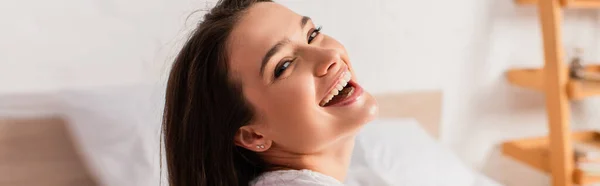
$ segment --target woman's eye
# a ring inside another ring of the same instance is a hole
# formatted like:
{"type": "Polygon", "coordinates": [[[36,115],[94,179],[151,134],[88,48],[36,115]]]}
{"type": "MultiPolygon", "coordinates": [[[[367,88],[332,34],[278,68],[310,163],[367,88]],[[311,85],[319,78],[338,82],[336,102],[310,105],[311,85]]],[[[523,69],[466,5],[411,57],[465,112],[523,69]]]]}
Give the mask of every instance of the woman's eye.
{"type": "Polygon", "coordinates": [[[286,61],[277,66],[275,70],[274,75],[275,78],[279,78],[284,71],[291,65],[292,61],[286,61]]]}
{"type": "Polygon", "coordinates": [[[318,27],[311,32],[308,38],[308,43],[310,44],[312,41],[313,40],[318,36],[322,28],[320,25],[319,27],[318,27]]]}

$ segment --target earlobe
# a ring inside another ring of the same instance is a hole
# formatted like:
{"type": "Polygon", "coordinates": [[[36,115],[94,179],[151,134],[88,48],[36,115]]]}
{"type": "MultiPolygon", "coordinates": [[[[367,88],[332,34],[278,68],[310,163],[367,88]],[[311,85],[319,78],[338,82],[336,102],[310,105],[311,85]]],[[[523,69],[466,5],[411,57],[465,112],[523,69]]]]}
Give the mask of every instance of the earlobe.
{"type": "Polygon", "coordinates": [[[251,127],[247,126],[244,126],[237,130],[235,137],[234,135],[234,141],[236,145],[247,149],[252,151],[259,152],[263,152],[269,149],[271,145],[270,146],[271,143],[261,134],[257,132],[251,127]]]}

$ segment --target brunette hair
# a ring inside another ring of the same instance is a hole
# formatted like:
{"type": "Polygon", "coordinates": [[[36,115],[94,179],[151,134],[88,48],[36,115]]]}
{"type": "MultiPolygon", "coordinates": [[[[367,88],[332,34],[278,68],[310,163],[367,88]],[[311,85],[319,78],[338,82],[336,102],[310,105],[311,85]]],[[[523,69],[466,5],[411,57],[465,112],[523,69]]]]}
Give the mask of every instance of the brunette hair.
{"type": "Polygon", "coordinates": [[[266,170],[268,165],[254,152],[234,145],[234,136],[239,128],[249,123],[254,117],[253,109],[245,99],[241,91],[241,84],[234,80],[229,74],[227,43],[233,28],[240,18],[249,7],[258,2],[271,2],[271,0],[220,0],[204,17],[182,48],[172,66],[167,85],[162,127],[166,158],[168,181],[171,186],[237,186],[246,185],[266,170]]]}

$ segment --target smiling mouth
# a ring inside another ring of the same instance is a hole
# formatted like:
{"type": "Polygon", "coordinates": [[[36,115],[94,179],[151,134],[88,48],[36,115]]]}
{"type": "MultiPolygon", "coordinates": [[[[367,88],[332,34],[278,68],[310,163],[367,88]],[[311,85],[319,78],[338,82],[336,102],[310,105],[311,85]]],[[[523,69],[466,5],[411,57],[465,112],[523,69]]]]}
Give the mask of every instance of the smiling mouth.
{"type": "Polygon", "coordinates": [[[350,99],[355,92],[356,86],[351,80],[352,76],[350,72],[348,71],[347,70],[334,87],[328,94],[320,103],[319,105],[323,107],[332,106],[350,99]]]}

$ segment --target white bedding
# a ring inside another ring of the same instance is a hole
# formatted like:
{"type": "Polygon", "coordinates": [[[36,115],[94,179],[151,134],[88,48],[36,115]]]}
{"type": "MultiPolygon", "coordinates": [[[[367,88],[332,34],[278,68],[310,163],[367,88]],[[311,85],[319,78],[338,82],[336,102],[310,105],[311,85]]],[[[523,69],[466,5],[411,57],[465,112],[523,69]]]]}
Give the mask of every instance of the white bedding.
{"type": "MultiPolygon", "coordinates": [[[[88,166],[101,184],[109,186],[148,186],[159,185],[159,139],[163,87],[158,86],[140,85],[139,86],[121,87],[100,90],[72,91],[65,91],[45,95],[15,96],[0,104],[0,115],[10,115],[6,108],[20,108],[20,115],[26,109],[36,113],[52,112],[65,115],[71,125],[88,166]],[[31,100],[45,100],[37,107],[31,100]],[[24,102],[25,106],[17,106],[24,102]]],[[[359,135],[346,184],[350,186],[374,186],[397,185],[424,186],[493,186],[498,185],[484,176],[468,169],[449,151],[439,146],[437,142],[427,135],[414,120],[376,120],[365,127],[359,135]]]]}
{"type": "Polygon", "coordinates": [[[160,131],[162,104],[162,90],[152,86],[133,86],[114,89],[87,91],[63,91],[58,97],[64,102],[64,110],[69,122],[76,133],[88,164],[101,183],[107,186],[159,186],[160,131]]]}
{"type": "Polygon", "coordinates": [[[20,95],[8,95],[0,96],[0,117],[33,117],[51,115],[62,115],[67,121],[74,136],[77,140],[75,142],[83,156],[90,171],[97,179],[100,185],[113,186],[159,186],[159,159],[160,125],[163,88],[158,86],[144,85],[88,90],[69,90],[51,93],[20,95]]]}
{"type": "Polygon", "coordinates": [[[370,123],[359,133],[349,174],[346,183],[350,186],[382,186],[386,185],[401,186],[498,186],[501,185],[481,174],[476,172],[465,166],[453,153],[442,146],[429,135],[415,119],[379,119],[370,123]]]}

